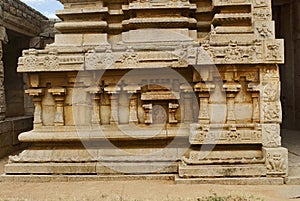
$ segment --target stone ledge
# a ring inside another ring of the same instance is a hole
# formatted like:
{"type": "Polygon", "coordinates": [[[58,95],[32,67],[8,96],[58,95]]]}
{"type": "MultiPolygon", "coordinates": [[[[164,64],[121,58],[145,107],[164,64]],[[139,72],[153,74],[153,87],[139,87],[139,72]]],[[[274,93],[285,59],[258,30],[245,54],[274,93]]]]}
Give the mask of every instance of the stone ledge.
{"type": "Polygon", "coordinates": [[[244,177],[224,178],[199,178],[183,179],[176,175],[175,178],[175,183],[178,184],[209,184],[228,185],[283,185],[284,183],[284,179],[282,178],[278,178],[258,177],[244,177]]]}
{"type": "Polygon", "coordinates": [[[0,182],[38,182],[36,183],[43,182],[70,182],[91,181],[118,181],[139,180],[164,180],[162,181],[174,180],[175,176],[174,174],[157,174],[135,175],[8,175],[2,174],[4,175],[0,175],[0,182]]]}
{"type": "MultiPolygon", "coordinates": [[[[125,181],[132,180],[130,181],[139,180],[148,180],[173,181],[177,184],[207,184],[230,185],[284,185],[284,179],[282,178],[252,177],[254,178],[212,178],[184,179],[180,178],[175,174],[154,174],[132,175],[8,175],[2,174],[4,175],[0,175],[0,182],[30,182],[34,183],[55,182],[70,182],[93,181],[125,181]]],[[[293,185],[297,183],[295,183],[288,183],[293,185]]]]}
{"type": "Polygon", "coordinates": [[[300,185],[300,176],[292,176],[285,179],[285,184],[290,185],[300,185]]]}

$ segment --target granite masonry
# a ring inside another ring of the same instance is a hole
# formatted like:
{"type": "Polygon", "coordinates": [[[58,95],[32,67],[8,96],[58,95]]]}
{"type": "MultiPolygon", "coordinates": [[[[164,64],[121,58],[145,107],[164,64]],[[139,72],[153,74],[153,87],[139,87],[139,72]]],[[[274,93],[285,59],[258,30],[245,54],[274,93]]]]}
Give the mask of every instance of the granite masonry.
{"type": "Polygon", "coordinates": [[[260,182],[278,184],[283,182],[288,173],[288,150],[281,146],[280,127],[282,116],[280,97],[280,84],[278,64],[284,64],[284,40],[275,38],[275,24],[272,18],[271,0],[133,0],[127,1],[85,0],[60,0],[64,5],[64,10],[57,11],[57,16],[63,20],[54,26],[61,33],[55,35],[55,42],[41,50],[35,49],[25,50],[18,63],[18,72],[28,74],[28,88],[24,91],[34,99],[34,129],[19,136],[19,141],[32,143],[32,147],[15,156],[11,156],[5,168],[6,175],[90,175],[96,177],[105,175],[144,174],[177,174],[176,182],[232,179],[226,181],[235,183],[260,182]]]}

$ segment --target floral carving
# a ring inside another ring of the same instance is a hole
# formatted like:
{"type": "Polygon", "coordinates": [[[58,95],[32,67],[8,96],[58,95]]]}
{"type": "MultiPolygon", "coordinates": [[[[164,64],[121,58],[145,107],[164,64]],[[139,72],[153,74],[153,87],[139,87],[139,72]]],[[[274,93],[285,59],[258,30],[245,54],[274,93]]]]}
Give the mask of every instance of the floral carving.
{"type": "Polygon", "coordinates": [[[133,65],[138,63],[139,62],[137,53],[135,53],[133,48],[129,47],[128,47],[127,51],[124,53],[120,59],[121,63],[123,63],[127,65],[133,65]]]}
{"type": "Polygon", "coordinates": [[[46,69],[58,69],[59,67],[59,60],[57,54],[57,52],[49,52],[47,56],[44,59],[44,65],[46,69]]]}

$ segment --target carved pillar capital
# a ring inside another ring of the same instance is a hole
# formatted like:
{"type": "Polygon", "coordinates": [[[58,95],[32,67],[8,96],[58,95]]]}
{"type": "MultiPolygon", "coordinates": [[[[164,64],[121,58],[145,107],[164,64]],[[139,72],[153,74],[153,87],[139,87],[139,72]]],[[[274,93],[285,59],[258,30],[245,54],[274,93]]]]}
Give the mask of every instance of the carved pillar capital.
{"type": "Polygon", "coordinates": [[[44,94],[44,89],[38,88],[40,89],[29,89],[25,90],[25,93],[29,95],[29,96],[38,97],[45,95],[44,94]]]}

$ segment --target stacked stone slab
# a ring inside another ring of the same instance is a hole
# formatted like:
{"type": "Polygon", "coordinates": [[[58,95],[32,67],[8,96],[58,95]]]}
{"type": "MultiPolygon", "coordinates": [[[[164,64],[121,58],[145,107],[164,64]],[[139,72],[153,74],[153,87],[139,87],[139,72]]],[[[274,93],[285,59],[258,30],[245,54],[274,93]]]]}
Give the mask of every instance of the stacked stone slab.
{"type": "Polygon", "coordinates": [[[49,45],[43,50],[32,49],[24,51],[19,61],[18,71],[29,73],[29,89],[25,92],[33,97],[35,107],[34,120],[34,130],[20,135],[20,141],[31,142],[34,146],[17,156],[10,157],[10,162],[6,167],[6,174],[107,174],[178,173],[181,178],[247,177],[272,177],[283,178],[287,176],[287,149],[281,147],[280,129],[281,117],[279,70],[277,64],[283,63],[283,40],[275,39],[274,23],[271,18],[271,0],[175,0],[97,1],[61,0],[65,9],[56,13],[63,20],[55,26],[62,33],[55,36],[55,43],[49,45]]]}

